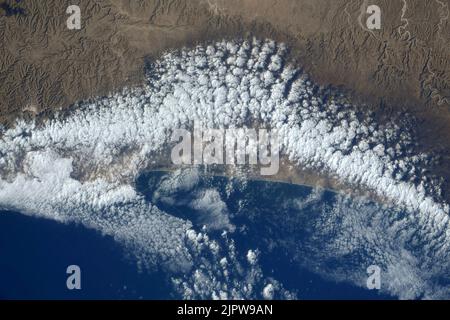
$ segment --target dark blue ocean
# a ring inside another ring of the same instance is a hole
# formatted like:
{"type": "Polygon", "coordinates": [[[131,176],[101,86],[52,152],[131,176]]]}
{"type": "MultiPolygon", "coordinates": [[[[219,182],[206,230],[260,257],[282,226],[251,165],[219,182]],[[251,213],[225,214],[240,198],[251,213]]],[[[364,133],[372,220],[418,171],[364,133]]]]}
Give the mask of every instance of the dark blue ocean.
{"type": "MultiPolygon", "coordinates": [[[[124,248],[110,237],[102,235],[97,231],[74,224],[64,224],[44,219],[26,216],[19,213],[0,211],[0,299],[170,299],[177,298],[172,292],[168,274],[161,270],[147,271],[139,271],[132,256],[127,254],[124,248]],[[81,267],[81,290],[68,290],[66,286],[66,267],[74,264],[81,267]]],[[[283,212],[284,208],[277,203],[285,197],[312,192],[310,187],[273,182],[249,181],[245,190],[246,196],[239,191],[234,191],[228,199],[227,205],[231,213],[236,211],[240,199],[245,196],[249,207],[255,210],[249,215],[232,215],[231,220],[236,225],[251,225],[245,232],[236,232],[234,236],[238,250],[242,252],[256,246],[262,250],[260,261],[263,271],[271,275],[283,284],[286,289],[296,291],[299,299],[389,299],[390,297],[377,292],[347,284],[326,280],[302,267],[292,260],[286,250],[264,250],[264,241],[259,238],[261,234],[271,237],[285,237],[291,233],[301,241],[301,235],[295,235],[296,230],[290,230],[284,225],[274,229],[272,221],[281,215],[289,217],[290,212],[283,212]]],[[[157,184],[167,173],[154,172],[141,176],[137,181],[137,189],[150,198],[157,184]]],[[[190,209],[182,206],[172,207],[162,204],[157,205],[170,214],[190,219],[194,214],[190,209]]],[[[228,179],[221,177],[214,177],[208,182],[223,192],[228,179]]],[[[179,195],[185,197],[190,195],[179,195]]]]}

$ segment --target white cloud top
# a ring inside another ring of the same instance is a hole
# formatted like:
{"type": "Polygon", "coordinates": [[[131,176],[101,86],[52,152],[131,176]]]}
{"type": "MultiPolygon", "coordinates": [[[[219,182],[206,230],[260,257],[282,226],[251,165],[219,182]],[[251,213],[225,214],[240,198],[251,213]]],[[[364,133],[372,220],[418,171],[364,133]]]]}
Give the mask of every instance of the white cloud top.
{"type": "MultiPolygon", "coordinates": [[[[358,115],[355,108],[340,97],[313,85],[307,76],[286,61],[286,47],[271,41],[248,42],[222,42],[166,54],[150,67],[147,85],[82,104],[70,116],[47,121],[41,126],[21,121],[12,129],[3,131],[0,143],[0,207],[65,222],[78,222],[111,235],[126,244],[145,260],[180,270],[189,270],[193,264],[193,255],[185,245],[186,235],[192,227],[190,222],[165,213],[144,199],[134,188],[134,181],[140,172],[156,161],[161,150],[166,147],[173,129],[192,126],[194,121],[208,128],[239,127],[256,123],[277,130],[281,138],[282,152],[296,165],[330,175],[349,185],[369,190],[399,208],[407,211],[417,227],[417,232],[426,239],[428,253],[440,261],[449,258],[450,235],[448,205],[439,200],[439,186],[420,173],[428,160],[427,156],[413,153],[411,138],[405,129],[393,123],[381,124],[367,116],[358,115]]],[[[217,225],[230,225],[221,208],[214,205],[218,196],[209,190],[194,205],[213,210],[222,221],[217,225]]],[[[191,278],[205,282],[200,271],[191,278]]]]}

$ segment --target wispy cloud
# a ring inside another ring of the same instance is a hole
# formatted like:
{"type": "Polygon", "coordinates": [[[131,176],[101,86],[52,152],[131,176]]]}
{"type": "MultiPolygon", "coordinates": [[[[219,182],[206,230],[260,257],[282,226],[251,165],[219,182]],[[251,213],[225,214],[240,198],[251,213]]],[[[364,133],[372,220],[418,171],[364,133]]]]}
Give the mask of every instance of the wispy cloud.
{"type": "MultiPolygon", "coordinates": [[[[136,89],[127,89],[105,98],[100,98],[91,103],[81,103],[79,109],[68,117],[49,120],[41,126],[19,120],[14,128],[3,132],[0,142],[0,207],[65,222],[74,221],[99,230],[126,244],[139,257],[151,264],[161,264],[177,270],[191,270],[195,264],[193,254],[186,245],[186,232],[192,228],[192,222],[177,218],[163,212],[136,192],[133,183],[139,173],[154,161],[154,155],[167,145],[171,130],[191,125],[194,121],[208,128],[246,125],[249,121],[260,123],[278,130],[282,145],[282,151],[296,166],[312,169],[332,176],[346,184],[369,190],[409,214],[402,223],[415,223],[425,255],[435,261],[449,261],[449,206],[440,200],[438,183],[420,172],[430,160],[429,156],[413,152],[413,140],[407,129],[394,123],[380,124],[367,115],[357,116],[356,108],[337,95],[331,96],[311,82],[307,76],[286,61],[286,47],[271,41],[254,41],[224,41],[209,45],[168,53],[153,64],[148,73],[148,84],[136,89]]],[[[211,194],[205,194],[196,204],[211,212],[211,194]]]]}

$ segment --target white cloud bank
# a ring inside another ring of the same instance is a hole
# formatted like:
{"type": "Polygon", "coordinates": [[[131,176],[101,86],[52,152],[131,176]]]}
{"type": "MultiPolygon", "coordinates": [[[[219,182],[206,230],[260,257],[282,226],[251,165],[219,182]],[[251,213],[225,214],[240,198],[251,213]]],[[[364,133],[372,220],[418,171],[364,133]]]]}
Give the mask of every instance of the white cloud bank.
{"type": "Polygon", "coordinates": [[[32,123],[18,122],[15,128],[3,132],[0,142],[0,207],[65,222],[79,222],[111,235],[133,248],[137,255],[153,262],[184,270],[191,269],[193,256],[185,246],[185,236],[192,223],[168,215],[146,201],[134,189],[133,182],[141,170],[156,160],[155,154],[168,144],[171,130],[192,125],[194,121],[208,128],[244,126],[254,121],[278,130],[282,140],[282,151],[297,165],[326,173],[356,187],[368,189],[410,213],[427,242],[430,259],[448,259],[450,239],[448,205],[439,201],[439,187],[426,177],[420,175],[421,166],[428,160],[425,155],[415,155],[410,152],[411,138],[395,124],[380,125],[368,117],[359,120],[353,107],[337,98],[326,98],[323,92],[309,81],[306,75],[287,63],[285,46],[269,41],[223,42],[167,54],[154,64],[148,74],[148,85],[84,103],[68,118],[51,120],[38,127],[32,123]]]}
{"type": "MultiPolygon", "coordinates": [[[[440,244],[436,245],[436,234],[430,233],[430,229],[421,225],[419,214],[413,214],[407,211],[379,205],[364,199],[355,199],[340,194],[318,193],[313,191],[311,194],[296,198],[289,195],[277,197],[277,201],[283,201],[284,207],[264,220],[267,225],[262,228],[260,243],[270,243],[276,251],[286,252],[300,265],[323,276],[329,280],[356,283],[365,289],[368,276],[367,267],[375,265],[381,268],[381,291],[404,299],[425,298],[429,299],[450,297],[450,288],[448,284],[450,277],[450,260],[446,251],[440,250],[440,244]],[[272,239],[265,234],[264,230],[284,231],[278,239],[272,239]]],[[[257,223],[258,217],[255,217],[248,224],[257,223]]],[[[249,208],[243,207],[244,212],[249,208]]],[[[299,298],[303,297],[300,291],[299,298]]]]}

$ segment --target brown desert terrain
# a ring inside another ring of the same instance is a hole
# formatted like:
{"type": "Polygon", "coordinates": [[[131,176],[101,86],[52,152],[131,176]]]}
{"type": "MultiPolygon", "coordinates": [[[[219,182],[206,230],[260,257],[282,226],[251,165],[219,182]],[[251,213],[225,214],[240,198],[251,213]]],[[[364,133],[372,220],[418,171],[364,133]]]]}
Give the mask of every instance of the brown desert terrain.
{"type": "Polygon", "coordinates": [[[116,0],[92,1],[29,1],[3,1],[0,6],[0,121],[8,127],[18,117],[50,116],[52,111],[70,107],[75,101],[106,94],[118,88],[141,83],[143,79],[145,62],[156,57],[167,50],[225,38],[250,37],[270,38],[285,42],[290,46],[292,59],[320,85],[337,87],[347,93],[364,108],[372,108],[381,117],[401,117],[405,111],[417,118],[417,135],[424,151],[437,151],[442,158],[441,164],[435,170],[442,176],[448,176],[450,169],[448,162],[450,146],[450,39],[449,0],[217,0],[166,0],[144,1],[116,0]],[[377,4],[381,10],[381,30],[369,30],[366,26],[367,6],[377,4]],[[81,30],[69,30],[65,24],[69,16],[65,10],[72,4],[79,5],[81,10],[81,30]]]}

